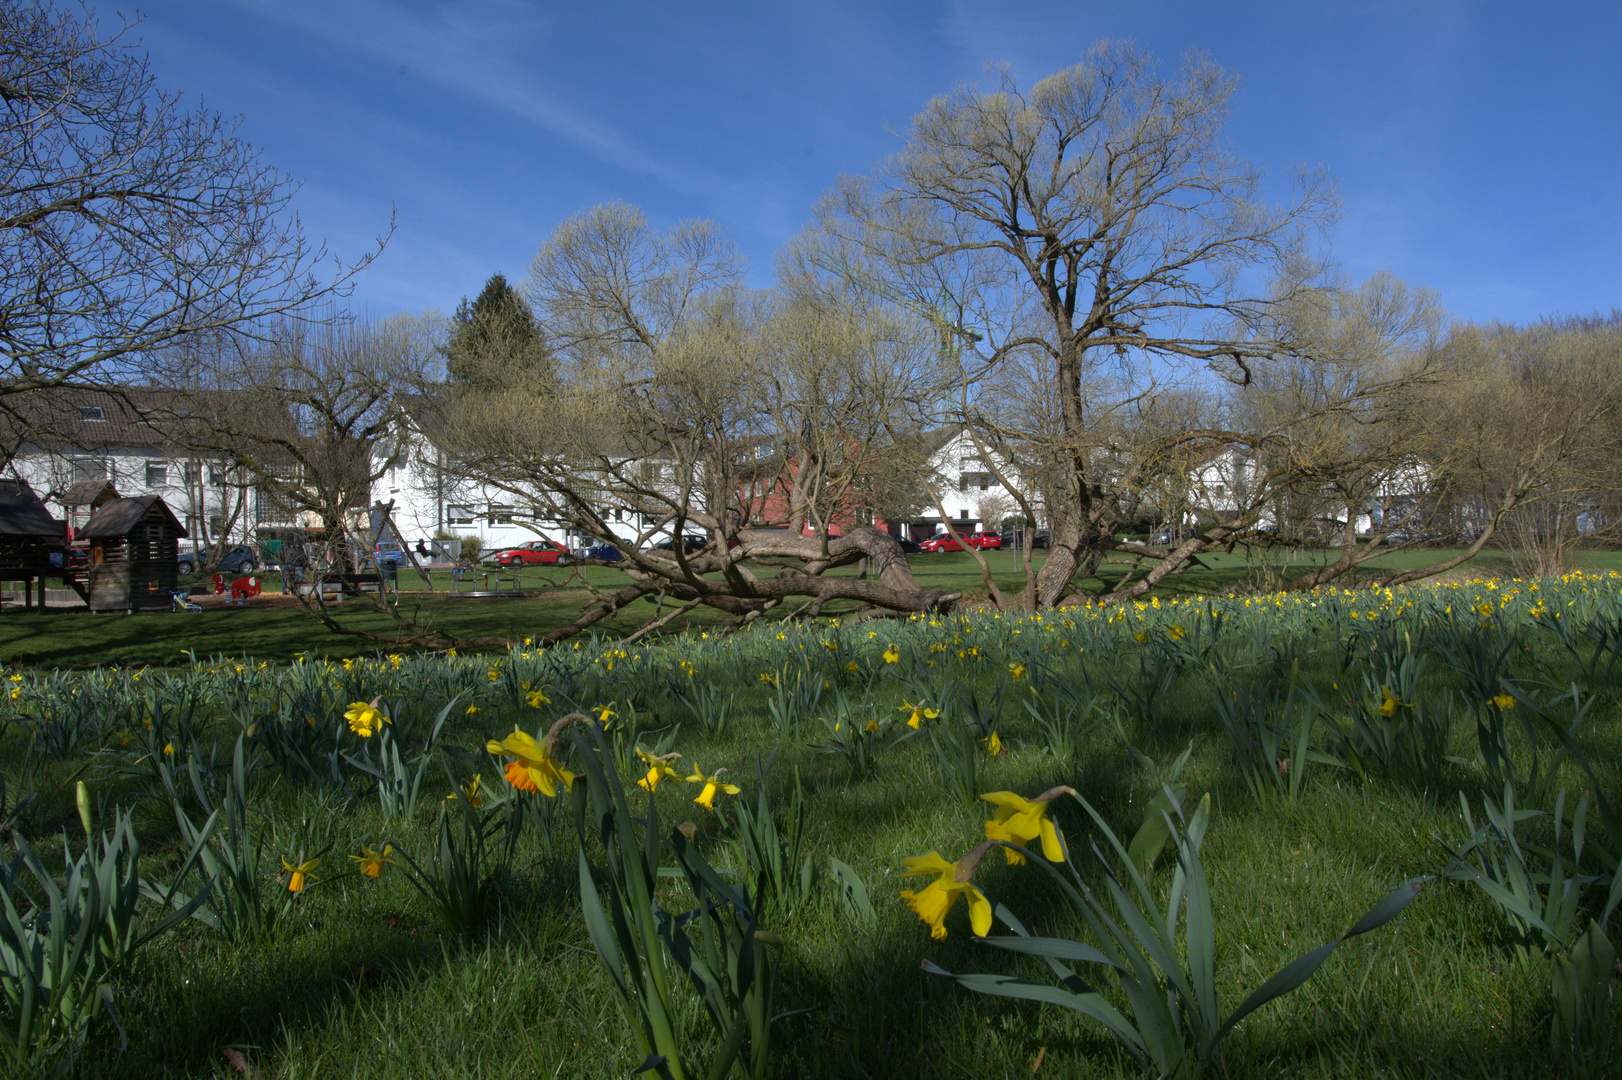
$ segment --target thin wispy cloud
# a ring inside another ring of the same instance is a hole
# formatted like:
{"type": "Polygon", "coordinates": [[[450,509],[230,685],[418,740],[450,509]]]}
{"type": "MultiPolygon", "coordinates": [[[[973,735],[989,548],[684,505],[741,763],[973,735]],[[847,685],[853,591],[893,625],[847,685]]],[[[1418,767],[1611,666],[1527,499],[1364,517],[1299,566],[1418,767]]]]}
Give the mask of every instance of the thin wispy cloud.
{"type": "Polygon", "coordinates": [[[538,38],[544,47],[559,48],[553,21],[526,5],[505,5],[497,15],[469,19],[467,6],[455,4],[437,8],[427,16],[374,0],[357,0],[343,4],[284,2],[265,4],[237,0],[238,5],[329,45],[349,50],[391,68],[405,68],[412,76],[427,79],[474,102],[499,108],[615,168],[654,178],[683,194],[727,197],[738,189],[735,181],[711,171],[669,161],[639,145],[634,138],[539,82],[535,71],[545,68],[545,54],[533,52],[538,38]]]}

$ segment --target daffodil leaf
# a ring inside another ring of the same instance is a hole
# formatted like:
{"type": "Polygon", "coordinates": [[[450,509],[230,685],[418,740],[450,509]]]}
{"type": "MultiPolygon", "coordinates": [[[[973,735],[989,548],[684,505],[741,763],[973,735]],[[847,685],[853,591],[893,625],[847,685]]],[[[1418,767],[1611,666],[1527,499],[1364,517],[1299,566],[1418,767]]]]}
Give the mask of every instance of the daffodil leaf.
{"type": "Polygon", "coordinates": [[[966,988],[984,994],[1054,1004],[1080,1012],[1102,1023],[1141,1061],[1146,1058],[1144,1042],[1140,1034],[1122,1014],[1099,995],[1079,995],[1053,986],[1005,976],[982,974],[956,975],[941,968],[926,959],[921,965],[926,972],[950,978],[966,988]]]}
{"type": "Polygon", "coordinates": [[[1208,1057],[1220,1041],[1240,1020],[1259,1007],[1298,988],[1310,978],[1340,943],[1352,937],[1378,928],[1395,919],[1418,894],[1425,879],[1414,879],[1404,883],[1379,903],[1342,936],[1296,959],[1277,972],[1253,992],[1227,1019],[1209,1040],[1205,1050],[1208,1057]]]}
{"type": "Polygon", "coordinates": [[[1178,784],[1165,786],[1155,796],[1148,805],[1143,823],[1131,841],[1128,851],[1129,861],[1143,873],[1148,873],[1173,833],[1166,815],[1176,813],[1186,790],[1186,785],[1178,784]]]}
{"type": "Polygon", "coordinates": [[[976,937],[977,942],[1008,951],[1057,959],[1088,963],[1101,963],[1121,970],[1121,965],[1094,947],[1068,939],[1041,937],[1011,937],[976,937]]]}
{"type": "Polygon", "coordinates": [[[862,922],[870,924],[876,921],[876,913],[872,905],[866,886],[859,874],[845,863],[830,855],[829,862],[830,873],[838,881],[840,898],[853,916],[862,922]]]}

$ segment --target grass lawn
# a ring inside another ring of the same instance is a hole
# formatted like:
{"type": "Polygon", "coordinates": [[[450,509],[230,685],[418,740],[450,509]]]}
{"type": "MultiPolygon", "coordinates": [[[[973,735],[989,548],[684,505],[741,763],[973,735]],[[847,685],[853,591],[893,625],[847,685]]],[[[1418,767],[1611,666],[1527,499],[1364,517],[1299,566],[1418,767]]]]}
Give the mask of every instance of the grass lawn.
{"type": "MultiPolygon", "coordinates": [[[[732,637],[654,645],[342,665],[288,664],[265,673],[207,664],[171,672],[23,676],[0,726],[0,767],[16,829],[50,860],[83,842],[71,781],[84,778],[98,823],[130,810],[151,881],[167,882],[181,864],[174,804],[200,822],[204,811],[182,769],[173,799],[153,773],[165,741],[197,762],[200,789],[219,801],[225,770],[207,764],[250,730],[249,823],[265,849],[258,884],[286,916],[262,936],[238,939],[191,921],[161,938],[111,982],[129,1048],[102,1016],[76,1075],[101,1078],[238,1076],[235,1059],[264,1077],[587,1078],[633,1075],[642,1057],[584,921],[576,833],[568,800],[526,796],[522,830],[505,856],[506,810],[492,811],[490,846],[477,872],[488,921],[456,931],[394,866],[372,881],[348,857],[385,843],[429,867],[446,795],[478,772],[490,807],[508,791],[486,740],[544,725],[566,708],[612,706],[624,742],[682,753],[679,765],[739,783],[710,810],[693,804],[698,787],[667,779],[652,797],[663,823],[695,822],[694,842],[711,863],[753,882],[738,803],[757,800],[756,754],[776,757],[765,783],[786,833],[801,791],[811,891],[763,904],[763,927],[780,939],[768,1077],[1151,1077],[1094,1022],[1056,1005],[980,996],[920,966],[1057,983],[1044,964],[973,941],[964,901],[948,911],[941,940],[900,899],[902,859],[934,850],[953,861],[983,840],[991,806],[958,792],[951,741],[966,733],[977,792],[1076,788],[1123,839],[1132,837],[1164,783],[1186,784],[1188,810],[1209,793],[1211,821],[1200,855],[1212,902],[1215,988],[1228,1011],[1288,961],[1337,937],[1407,879],[1442,873],[1469,836],[1459,805],[1504,797],[1479,752],[1477,715],[1462,648],[1488,648],[1525,701],[1565,731],[1574,710],[1559,694],[1574,681],[1597,701],[1573,731],[1590,772],[1510,727],[1506,744],[1523,778],[1534,760],[1557,769],[1554,784],[1519,784],[1517,805],[1540,813],[1517,826],[1534,862],[1556,843],[1550,812],[1564,814],[1563,851],[1583,792],[1622,802],[1622,663],[1586,637],[1567,650],[1539,611],[1560,610],[1595,627],[1622,616],[1615,580],[1483,594],[1466,589],[1226,608],[1221,624],[1167,600],[1159,610],[996,618],[990,614],[851,627],[763,627],[732,637]],[[343,729],[345,704],[380,696],[409,759],[422,751],[433,714],[453,694],[456,703],[427,769],[421,804],[390,816],[378,787],[352,762],[376,748],[343,729]],[[1292,679],[1317,691],[1310,745],[1341,765],[1309,759],[1247,767],[1255,737],[1276,722],[1292,679]],[[828,859],[849,864],[871,895],[871,917],[840,901],[828,859]],[[1354,733],[1354,718],[1378,728],[1384,687],[1400,692],[1387,751],[1354,733]],[[822,748],[874,721],[871,768],[822,748]],[[291,897],[280,863],[320,853],[316,888],[291,897]],[[1229,729],[1218,705],[1257,701],[1259,727],[1229,729]],[[980,713],[1008,751],[991,757],[968,724],[980,713]],[[904,722],[922,697],[941,708],[916,734],[904,722]],[[1440,742],[1402,742],[1427,724],[1443,724],[1440,742]],[[538,685],[554,700],[532,708],[524,695],[538,685]],[[290,757],[303,740],[314,771],[290,757]],[[1274,782],[1300,776],[1293,796],[1274,782]]],[[[1622,992],[1579,1052],[1550,1046],[1552,960],[1475,883],[1434,879],[1392,923],[1342,945],[1302,989],[1251,1015],[1227,1040],[1207,1076],[1602,1077],[1614,1075],[1622,992]]],[[[1098,942],[1040,866],[1012,866],[994,850],[972,881],[1038,935],[1098,942]]],[[[1590,804],[1577,926],[1602,905],[1620,839],[1590,804]]],[[[1065,796],[1050,808],[1089,887],[1104,896],[1103,836],[1079,803],[1065,796]]],[[[679,1040],[699,1062],[720,1042],[686,983],[677,988],[679,1040]]],[[[106,620],[121,626],[265,625],[243,611],[106,620]]],[[[1106,967],[1074,963],[1120,1009],[1129,1004],[1106,967]]],[[[691,902],[680,878],[658,877],[657,896],[674,913],[691,902]]],[[[1168,853],[1147,879],[1162,906],[1176,871],[1168,853]]],[[[601,883],[606,853],[591,834],[583,851],[601,883]]],[[[631,757],[620,770],[627,785],[646,768],[631,757]]],[[[921,572],[953,574],[951,562],[930,559],[921,572]]],[[[503,600],[483,618],[517,618],[503,600]]],[[[639,815],[650,797],[630,789],[639,815]]]]}
{"type": "MultiPolygon", "coordinates": [[[[81,609],[54,609],[43,615],[9,607],[0,617],[0,663],[9,666],[77,667],[104,665],[172,665],[184,663],[189,652],[287,660],[300,653],[336,658],[371,655],[377,646],[357,638],[331,633],[297,607],[250,603],[243,607],[211,607],[200,613],[92,614],[81,609]]],[[[570,583],[570,572],[526,567],[522,580],[530,595],[521,598],[447,599],[448,572],[435,574],[435,593],[424,591],[413,571],[402,572],[403,610],[424,624],[460,637],[503,637],[516,641],[544,634],[574,619],[591,595],[570,583]]],[[[1202,556],[1205,565],[1167,579],[1156,592],[1163,597],[1243,591],[1263,584],[1262,574],[1240,553],[1202,556]]],[[[961,590],[970,601],[987,596],[979,568],[968,552],[908,557],[920,585],[961,590]]],[[[364,601],[332,605],[341,622],[376,633],[389,633],[394,624],[364,601]]],[[[1013,552],[986,552],[997,586],[1011,595],[1024,588],[1023,564],[1013,552]]],[[[597,632],[618,639],[646,622],[655,608],[643,601],[597,624],[597,632]]],[[[1126,559],[1106,563],[1098,577],[1077,582],[1079,590],[1090,593],[1106,592],[1132,568],[1126,559]]],[[[1375,566],[1408,569],[1441,560],[1448,552],[1407,550],[1377,559],[1375,566]]],[[[1508,560],[1501,552],[1486,552],[1457,571],[1489,577],[1508,573],[1508,560]]],[[[670,625],[671,633],[729,624],[730,618],[702,608],[670,625]]],[[[1582,552],[1582,566],[1596,570],[1622,569],[1622,551],[1582,552]]],[[[608,567],[584,568],[594,586],[612,590],[624,577],[608,567]]],[[[825,610],[830,616],[855,609],[852,604],[831,604],[825,610]]],[[[1288,567],[1291,573],[1302,573],[1311,563],[1302,562],[1288,567]]],[[[275,578],[266,580],[269,591],[281,588],[275,578]]],[[[1035,561],[1038,568],[1046,553],[1038,550],[1035,561]]],[[[858,571],[848,568],[834,573],[852,575],[858,571]]]]}

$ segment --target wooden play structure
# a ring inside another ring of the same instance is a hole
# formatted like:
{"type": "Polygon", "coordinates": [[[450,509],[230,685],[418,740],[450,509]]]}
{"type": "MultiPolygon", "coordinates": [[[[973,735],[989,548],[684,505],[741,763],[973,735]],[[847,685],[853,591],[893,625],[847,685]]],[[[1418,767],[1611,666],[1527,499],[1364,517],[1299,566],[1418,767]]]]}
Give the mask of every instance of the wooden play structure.
{"type": "Polygon", "coordinates": [[[144,608],[171,608],[173,591],[177,588],[179,541],[189,535],[159,495],[113,499],[98,505],[79,534],[89,542],[89,604],[92,611],[134,611],[144,608]]]}
{"type": "Polygon", "coordinates": [[[64,522],[55,519],[25,481],[18,479],[0,479],[0,581],[14,581],[24,583],[24,607],[34,608],[36,585],[39,610],[45,609],[46,577],[60,577],[84,594],[70,570],[64,566],[52,566],[52,554],[65,559],[66,529],[64,522]]]}

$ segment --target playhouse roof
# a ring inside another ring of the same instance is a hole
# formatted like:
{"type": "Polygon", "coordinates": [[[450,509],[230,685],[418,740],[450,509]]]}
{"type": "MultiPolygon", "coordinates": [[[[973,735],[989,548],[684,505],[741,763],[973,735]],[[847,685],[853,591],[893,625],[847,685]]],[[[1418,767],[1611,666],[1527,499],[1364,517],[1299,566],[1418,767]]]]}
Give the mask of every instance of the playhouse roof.
{"type": "Polygon", "coordinates": [[[20,479],[0,479],[0,535],[65,539],[64,524],[54,519],[26,482],[20,479]]]}
{"type": "Polygon", "coordinates": [[[134,498],[122,498],[109,501],[97,508],[79,534],[91,538],[102,538],[126,536],[156,505],[181,536],[189,535],[158,494],[134,498]]]}
{"type": "Polygon", "coordinates": [[[104,492],[111,498],[118,498],[117,493],[110,481],[103,479],[80,481],[72,484],[58,500],[64,507],[90,505],[96,503],[104,492]]]}

